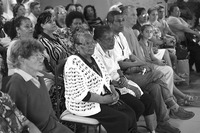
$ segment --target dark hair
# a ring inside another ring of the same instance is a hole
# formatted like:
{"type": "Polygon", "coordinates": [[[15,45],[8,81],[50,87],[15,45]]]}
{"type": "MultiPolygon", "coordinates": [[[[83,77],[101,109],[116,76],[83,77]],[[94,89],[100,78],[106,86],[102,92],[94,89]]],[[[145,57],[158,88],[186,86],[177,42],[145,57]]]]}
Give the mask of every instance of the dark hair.
{"type": "Polygon", "coordinates": [[[113,11],[108,12],[107,17],[106,16],[107,20],[108,23],[113,23],[114,21],[114,16],[118,15],[122,15],[122,13],[118,11],[115,10],[113,11]]]}
{"type": "Polygon", "coordinates": [[[95,7],[91,5],[87,5],[86,7],[85,5],[84,12],[85,13],[83,13],[85,17],[86,20],[90,20],[89,19],[87,11],[88,8],[92,8],[94,12],[94,18],[98,17],[97,16],[95,7]]]}
{"type": "Polygon", "coordinates": [[[18,59],[19,55],[20,56],[23,58],[28,59],[34,52],[38,52],[38,51],[42,53],[43,52],[45,48],[43,46],[38,40],[34,39],[21,39],[23,40],[18,40],[15,42],[14,43],[12,47],[11,48],[11,52],[10,59],[13,64],[14,67],[17,68],[15,67],[20,67],[21,64],[20,63],[18,59]]]}
{"type": "Polygon", "coordinates": [[[175,4],[171,6],[170,6],[169,10],[169,14],[170,16],[173,11],[175,7],[179,7],[175,4]]]}
{"type": "Polygon", "coordinates": [[[84,22],[84,18],[83,14],[77,11],[72,11],[74,12],[70,12],[66,17],[66,18],[65,22],[67,27],[70,27],[74,19],[78,18],[82,20],[82,22],[84,22]]]}
{"type": "Polygon", "coordinates": [[[17,15],[18,10],[21,6],[25,7],[24,6],[23,4],[16,4],[15,6],[14,4],[13,11],[13,16],[16,17],[17,15]]]}
{"type": "Polygon", "coordinates": [[[144,30],[148,27],[153,27],[149,24],[146,24],[142,26],[141,29],[140,33],[138,37],[138,40],[142,39],[143,36],[141,35],[144,30]]]}
{"type": "Polygon", "coordinates": [[[31,10],[35,8],[34,7],[37,5],[40,5],[40,3],[36,1],[35,2],[31,2],[30,4],[30,8],[31,10]]]}
{"type": "Polygon", "coordinates": [[[17,33],[16,28],[19,28],[21,26],[22,22],[26,20],[31,20],[29,18],[22,16],[19,17],[14,20],[13,21],[14,25],[13,23],[13,28],[11,29],[13,29],[11,33],[10,32],[10,36],[11,40],[15,38],[16,36],[17,38],[17,33]]]}
{"type": "Polygon", "coordinates": [[[55,9],[51,6],[49,5],[45,7],[44,10],[44,11],[50,9],[55,9]]]}
{"type": "Polygon", "coordinates": [[[76,6],[74,7],[79,7],[79,6],[83,8],[83,6],[79,3],[78,3],[74,5],[76,6]]]}
{"type": "Polygon", "coordinates": [[[144,10],[145,12],[146,10],[146,9],[142,7],[140,7],[136,9],[137,13],[137,16],[140,16],[144,10]]]}
{"type": "Polygon", "coordinates": [[[69,4],[65,7],[66,12],[67,10],[68,12],[69,7],[71,6],[75,6],[75,5],[71,3],[69,4]]]}
{"type": "Polygon", "coordinates": [[[93,36],[94,40],[96,40],[101,39],[105,33],[112,32],[111,28],[107,25],[101,25],[103,26],[99,26],[95,27],[94,34],[94,38],[93,36]]]}
{"type": "Polygon", "coordinates": [[[33,36],[34,38],[38,38],[38,37],[43,31],[43,27],[42,29],[41,24],[44,24],[50,21],[52,17],[52,14],[49,12],[44,12],[40,14],[37,20],[37,24],[36,22],[34,33],[33,36]]]}

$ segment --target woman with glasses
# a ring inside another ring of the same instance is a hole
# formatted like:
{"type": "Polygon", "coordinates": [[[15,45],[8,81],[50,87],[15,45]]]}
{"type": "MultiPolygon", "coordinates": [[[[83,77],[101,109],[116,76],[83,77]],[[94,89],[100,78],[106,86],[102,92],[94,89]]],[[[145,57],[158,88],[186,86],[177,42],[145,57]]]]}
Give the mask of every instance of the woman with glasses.
{"type": "Polygon", "coordinates": [[[31,121],[40,129],[42,133],[73,133],[68,128],[59,123],[58,119],[57,119],[53,110],[47,88],[45,84],[42,75],[38,72],[43,69],[43,62],[44,58],[43,54],[44,48],[37,40],[33,39],[23,39],[15,42],[12,47],[10,55],[13,65],[15,69],[15,74],[11,78],[7,85],[8,93],[16,104],[19,110],[21,110],[24,115],[31,121]]]}
{"type": "Polygon", "coordinates": [[[110,77],[105,67],[101,61],[97,56],[93,55],[96,42],[94,42],[93,37],[88,31],[80,30],[74,34],[74,43],[76,50],[77,48],[77,53],[68,57],[67,61],[64,67],[65,96],[65,101],[67,110],[74,114],[82,116],[86,116],[97,119],[101,123],[108,133],[127,133],[132,128],[135,132],[137,128],[136,125],[136,120],[134,111],[124,103],[119,100],[119,93],[115,90],[114,86],[110,84],[110,77]]]}
{"type": "Polygon", "coordinates": [[[54,9],[55,18],[56,24],[59,28],[65,28],[66,26],[65,21],[67,13],[64,7],[65,6],[59,5],[61,6],[56,6],[54,9]]]}

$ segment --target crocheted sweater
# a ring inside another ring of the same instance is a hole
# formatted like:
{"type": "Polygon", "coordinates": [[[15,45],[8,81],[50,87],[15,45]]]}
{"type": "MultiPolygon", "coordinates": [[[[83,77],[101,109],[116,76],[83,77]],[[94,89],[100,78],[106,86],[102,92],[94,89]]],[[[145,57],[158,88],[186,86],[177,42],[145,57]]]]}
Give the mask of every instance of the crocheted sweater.
{"type": "Polygon", "coordinates": [[[64,74],[65,92],[65,96],[66,102],[65,100],[66,107],[71,113],[82,116],[88,116],[96,114],[100,112],[101,111],[99,103],[90,102],[86,102],[82,101],[84,99],[88,92],[96,93],[97,94],[101,95],[105,94],[105,91],[103,87],[105,85],[110,91],[109,83],[110,85],[110,77],[105,67],[101,61],[97,56],[93,55],[93,57],[101,71],[102,75],[102,77],[99,75],[86,64],[79,56],[75,55],[71,55],[68,59],[65,65],[64,70],[64,74]]]}

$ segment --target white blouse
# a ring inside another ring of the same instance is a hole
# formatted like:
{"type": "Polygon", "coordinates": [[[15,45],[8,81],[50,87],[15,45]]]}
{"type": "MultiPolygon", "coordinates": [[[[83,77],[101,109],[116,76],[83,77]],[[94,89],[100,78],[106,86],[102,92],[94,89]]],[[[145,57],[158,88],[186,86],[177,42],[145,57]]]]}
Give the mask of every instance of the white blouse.
{"type": "Polygon", "coordinates": [[[99,58],[94,55],[93,56],[102,74],[102,77],[99,75],[86,64],[79,56],[75,55],[70,55],[72,56],[68,57],[67,61],[64,67],[64,74],[65,94],[65,102],[67,110],[68,110],[72,113],[82,116],[88,116],[96,114],[100,112],[101,111],[99,103],[89,102],[82,101],[86,96],[89,92],[95,93],[99,95],[104,94],[105,94],[105,91],[103,87],[105,85],[110,91],[110,77],[104,65],[99,58]]]}

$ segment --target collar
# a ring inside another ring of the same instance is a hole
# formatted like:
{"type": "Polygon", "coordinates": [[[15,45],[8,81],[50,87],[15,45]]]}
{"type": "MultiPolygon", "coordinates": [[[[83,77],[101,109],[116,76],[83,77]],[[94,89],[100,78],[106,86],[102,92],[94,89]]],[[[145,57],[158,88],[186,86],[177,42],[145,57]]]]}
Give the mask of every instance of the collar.
{"type": "MultiPolygon", "coordinates": [[[[15,72],[16,73],[22,76],[25,81],[27,82],[33,79],[35,79],[35,78],[26,72],[20,69],[16,69],[14,70],[15,72]]],[[[38,72],[37,75],[38,76],[40,77],[45,76],[43,74],[38,72]]]]}
{"type": "Polygon", "coordinates": [[[45,38],[46,38],[51,41],[55,41],[58,42],[57,39],[58,36],[56,34],[52,34],[54,35],[56,39],[52,38],[47,34],[43,32],[40,34],[45,38]]]}
{"type": "Polygon", "coordinates": [[[110,51],[108,51],[105,53],[99,43],[97,43],[96,46],[97,51],[103,56],[108,56],[108,52],[110,51]]]}

